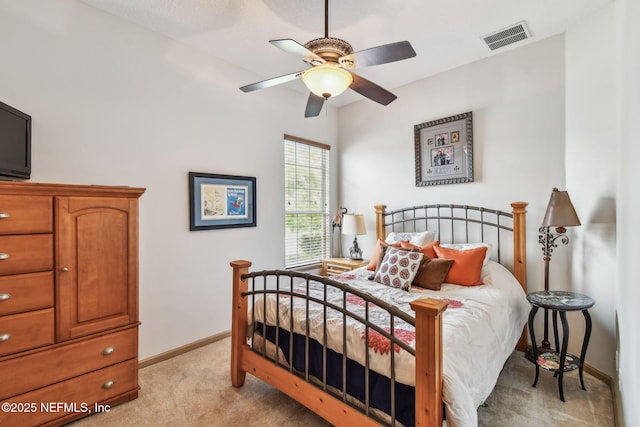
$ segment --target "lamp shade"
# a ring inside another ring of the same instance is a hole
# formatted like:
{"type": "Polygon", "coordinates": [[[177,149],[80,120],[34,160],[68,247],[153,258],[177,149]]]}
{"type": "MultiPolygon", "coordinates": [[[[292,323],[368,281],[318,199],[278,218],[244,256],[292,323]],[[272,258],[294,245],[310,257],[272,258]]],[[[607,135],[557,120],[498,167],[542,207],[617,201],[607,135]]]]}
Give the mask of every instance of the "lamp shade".
{"type": "Polygon", "coordinates": [[[365,235],[366,233],[365,223],[364,219],[364,215],[360,214],[346,214],[343,216],[342,227],[342,234],[349,235],[365,235]]]}
{"type": "Polygon", "coordinates": [[[551,195],[543,221],[542,226],[551,227],[556,227],[579,226],[581,224],[567,191],[560,191],[556,188],[553,188],[551,195]]]}
{"type": "Polygon", "coordinates": [[[353,80],[351,73],[334,65],[324,64],[307,70],[302,74],[302,79],[308,89],[316,95],[325,98],[336,96],[342,93],[349,87],[353,80]]]}

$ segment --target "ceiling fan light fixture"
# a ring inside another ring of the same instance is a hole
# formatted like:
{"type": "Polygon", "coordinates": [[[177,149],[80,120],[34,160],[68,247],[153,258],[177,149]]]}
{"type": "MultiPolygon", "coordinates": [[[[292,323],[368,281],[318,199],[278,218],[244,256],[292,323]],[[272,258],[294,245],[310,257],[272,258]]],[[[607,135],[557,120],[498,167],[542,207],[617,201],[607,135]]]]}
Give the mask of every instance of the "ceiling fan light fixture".
{"type": "Polygon", "coordinates": [[[316,95],[327,99],[331,97],[339,95],[345,91],[351,84],[353,80],[352,74],[343,69],[333,65],[327,64],[314,67],[305,71],[302,76],[302,80],[310,91],[316,95]]]}

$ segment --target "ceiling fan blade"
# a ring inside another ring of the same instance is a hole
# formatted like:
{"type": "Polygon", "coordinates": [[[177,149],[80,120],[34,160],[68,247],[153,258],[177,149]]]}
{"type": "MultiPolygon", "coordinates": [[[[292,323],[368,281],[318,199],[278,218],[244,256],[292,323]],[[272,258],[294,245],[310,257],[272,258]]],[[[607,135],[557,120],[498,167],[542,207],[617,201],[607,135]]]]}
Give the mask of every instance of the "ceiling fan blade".
{"type": "Polygon", "coordinates": [[[285,83],[296,79],[301,77],[304,71],[299,71],[294,73],[293,73],[269,79],[244,86],[239,89],[245,92],[249,92],[269,87],[276,85],[285,83]]]}
{"type": "Polygon", "coordinates": [[[311,92],[310,93],[306,107],[305,114],[305,118],[311,117],[315,117],[319,115],[322,109],[325,99],[322,97],[318,96],[311,92]]]}
{"type": "Polygon", "coordinates": [[[416,56],[416,53],[411,45],[408,41],[403,41],[379,46],[352,53],[339,59],[341,64],[345,61],[354,63],[357,68],[378,65],[406,59],[416,56]]]}
{"type": "Polygon", "coordinates": [[[304,46],[297,42],[291,39],[280,39],[278,40],[270,40],[270,43],[288,53],[298,57],[310,65],[314,65],[313,66],[325,63],[325,60],[304,46]]]}
{"type": "Polygon", "coordinates": [[[353,77],[353,81],[349,88],[370,99],[383,105],[387,105],[396,99],[397,96],[376,84],[352,72],[351,73],[353,77]]]}

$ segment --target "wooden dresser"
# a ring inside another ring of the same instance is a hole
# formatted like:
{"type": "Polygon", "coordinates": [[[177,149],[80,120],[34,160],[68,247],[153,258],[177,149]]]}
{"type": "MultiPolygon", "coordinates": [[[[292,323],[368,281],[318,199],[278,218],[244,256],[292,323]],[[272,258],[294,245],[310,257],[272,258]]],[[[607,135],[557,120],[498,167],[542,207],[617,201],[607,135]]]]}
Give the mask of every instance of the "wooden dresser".
{"type": "Polygon", "coordinates": [[[4,182],[0,182],[0,404],[0,426],[56,426],[138,397],[138,199],[145,192],[142,188],[4,182]]]}

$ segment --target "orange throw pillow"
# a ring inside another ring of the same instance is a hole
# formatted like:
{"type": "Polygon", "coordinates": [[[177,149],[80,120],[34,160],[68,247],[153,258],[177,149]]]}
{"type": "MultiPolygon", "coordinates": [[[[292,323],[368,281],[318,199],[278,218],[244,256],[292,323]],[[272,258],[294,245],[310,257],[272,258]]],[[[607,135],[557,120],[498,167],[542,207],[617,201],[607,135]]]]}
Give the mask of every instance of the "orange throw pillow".
{"type": "Polygon", "coordinates": [[[434,250],[439,258],[455,260],[446,277],[444,282],[467,286],[471,286],[482,285],[481,278],[481,273],[483,261],[488,247],[482,247],[463,251],[454,249],[446,248],[436,245],[434,250]]]}
{"type": "Polygon", "coordinates": [[[382,249],[381,245],[383,246],[387,246],[400,247],[400,243],[387,244],[383,240],[378,239],[371,256],[370,261],[366,268],[367,270],[374,271],[376,270],[380,259],[382,254],[382,249]]]}
{"type": "Polygon", "coordinates": [[[401,247],[405,249],[419,249],[423,252],[424,256],[431,258],[437,258],[438,256],[434,250],[434,247],[440,245],[440,241],[435,241],[424,246],[420,247],[412,244],[407,241],[401,241],[401,247]]]}

